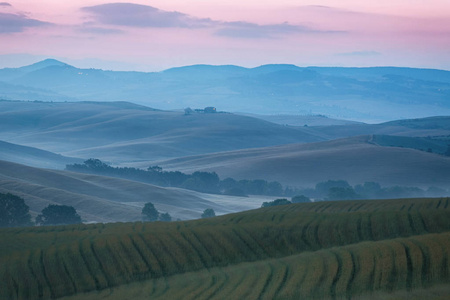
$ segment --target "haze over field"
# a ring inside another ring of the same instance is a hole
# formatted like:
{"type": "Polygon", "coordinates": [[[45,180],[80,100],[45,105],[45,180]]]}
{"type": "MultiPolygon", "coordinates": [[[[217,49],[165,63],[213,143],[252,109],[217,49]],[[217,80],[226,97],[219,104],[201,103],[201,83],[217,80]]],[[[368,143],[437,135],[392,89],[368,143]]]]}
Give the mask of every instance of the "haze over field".
{"type": "Polygon", "coordinates": [[[448,299],[450,287],[450,0],[382,0],[376,1],[336,0],[189,0],[134,0],[120,3],[107,0],[62,1],[58,0],[8,0],[0,3],[0,249],[0,298],[13,300],[58,299],[259,299],[448,299]]]}

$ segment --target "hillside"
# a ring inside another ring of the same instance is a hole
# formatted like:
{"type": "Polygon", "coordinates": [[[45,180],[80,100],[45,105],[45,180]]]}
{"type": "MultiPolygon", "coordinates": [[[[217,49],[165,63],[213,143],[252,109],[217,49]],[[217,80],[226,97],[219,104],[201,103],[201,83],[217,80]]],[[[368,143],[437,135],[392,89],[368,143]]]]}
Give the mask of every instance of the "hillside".
{"type": "Polygon", "coordinates": [[[220,299],[224,298],[267,299],[324,299],[349,298],[395,292],[406,293],[432,288],[448,290],[450,249],[449,198],[417,199],[329,202],[286,205],[255,210],[195,221],[175,222],[75,225],[51,227],[0,229],[4,243],[0,244],[0,275],[6,287],[0,290],[0,297],[12,299],[58,298],[71,295],[76,299],[93,299],[97,298],[118,299],[124,295],[132,295],[136,299],[153,298],[220,299]]]}
{"type": "Polygon", "coordinates": [[[258,207],[265,199],[210,195],[180,189],[170,188],[163,188],[148,184],[115,178],[52,170],[35,168],[4,161],[0,161],[0,193],[10,192],[24,198],[34,217],[45,207],[49,204],[69,205],[74,207],[85,222],[125,222],[141,220],[141,210],[146,202],[152,202],[160,212],[169,212],[174,219],[198,219],[205,208],[213,208],[217,214],[221,214],[240,211],[258,207]]]}
{"type": "Polygon", "coordinates": [[[281,144],[309,142],[323,140],[320,135],[306,128],[290,128],[254,118],[225,113],[194,113],[186,116],[183,112],[161,111],[125,102],[112,103],[86,102],[81,103],[21,102],[0,101],[0,138],[7,142],[30,146],[68,156],[86,158],[94,157],[107,161],[121,162],[126,161],[153,160],[221,151],[277,145],[281,144]]]}
{"type": "Polygon", "coordinates": [[[438,136],[442,141],[439,149],[445,147],[446,137],[450,136],[449,117],[436,117],[421,119],[402,120],[376,124],[351,123],[346,125],[320,126],[288,126],[276,124],[256,118],[226,113],[193,113],[189,115],[179,111],[162,111],[126,102],[22,102],[0,101],[0,140],[7,142],[33,147],[71,157],[86,158],[98,158],[104,161],[119,164],[139,164],[146,168],[155,161],[209,153],[291,144],[318,142],[339,138],[373,134],[380,135],[391,135],[407,137],[419,137],[438,136]]]}
{"type": "Polygon", "coordinates": [[[18,163],[30,166],[36,167],[40,167],[58,169],[62,169],[68,164],[75,163],[79,163],[83,161],[81,159],[62,156],[51,152],[31,147],[24,146],[0,141],[0,160],[18,163]]]}
{"type": "Polygon", "coordinates": [[[381,146],[376,143],[372,136],[361,136],[316,143],[286,145],[255,149],[249,149],[194,156],[157,162],[163,168],[169,170],[179,170],[187,173],[200,170],[217,172],[221,178],[231,177],[237,179],[256,179],[261,178],[272,181],[278,181],[286,185],[301,187],[313,186],[318,182],[343,179],[355,184],[373,181],[387,186],[396,185],[424,187],[437,186],[448,188],[450,180],[450,157],[408,148],[381,146]]]}
{"type": "Polygon", "coordinates": [[[200,107],[215,106],[223,110],[235,112],[239,111],[261,114],[321,114],[339,118],[370,122],[377,122],[398,119],[424,117],[450,113],[448,101],[450,82],[449,71],[406,68],[341,68],[299,67],[292,65],[265,65],[255,68],[245,68],[237,66],[220,66],[198,65],[175,68],[155,73],[105,71],[96,69],[81,69],[53,60],[47,60],[28,66],[15,69],[0,69],[0,81],[11,86],[0,96],[4,99],[13,100],[57,100],[53,95],[60,95],[60,100],[75,99],[79,101],[129,101],[163,109],[177,109],[190,106],[200,107]],[[20,92],[24,89],[40,89],[31,94],[20,92]]]}

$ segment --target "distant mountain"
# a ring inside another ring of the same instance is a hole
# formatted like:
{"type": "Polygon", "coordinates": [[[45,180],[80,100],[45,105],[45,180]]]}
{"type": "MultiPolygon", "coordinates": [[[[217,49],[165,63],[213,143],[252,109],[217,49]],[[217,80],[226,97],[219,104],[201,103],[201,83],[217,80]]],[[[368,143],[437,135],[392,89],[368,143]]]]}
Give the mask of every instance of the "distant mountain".
{"type": "Polygon", "coordinates": [[[45,60],[35,63],[31,65],[25,66],[18,68],[18,70],[24,73],[27,73],[35,71],[49,67],[59,66],[60,67],[65,67],[70,65],[54,59],[45,59],[45,60]]]}
{"type": "Polygon", "coordinates": [[[313,187],[317,183],[329,180],[346,180],[353,184],[361,184],[365,182],[377,182],[385,186],[399,185],[404,186],[413,186],[427,188],[431,186],[441,187],[446,189],[450,187],[450,157],[404,147],[396,146],[381,146],[376,143],[386,141],[386,137],[361,136],[316,143],[286,145],[256,149],[248,149],[194,156],[156,163],[167,170],[180,170],[187,173],[197,171],[215,171],[223,178],[230,177],[236,179],[263,179],[271,181],[278,181],[285,185],[297,187],[313,187]]]}
{"type": "Polygon", "coordinates": [[[50,92],[60,95],[62,100],[73,99],[80,101],[129,101],[162,109],[201,108],[208,106],[214,106],[221,110],[234,112],[238,111],[259,114],[321,114],[335,118],[374,122],[450,114],[450,71],[437,70],[387,67],[357,68],[299,67],[292,65],[266,65],[255,68],[245,68],[231,65],[225,66],[196,65],[169,69],[158,73],[128,72],[117,72],[94,69],[80,69],[55,60],[50,59],[32,65],[14,69],[0,69],[0,80],[14,87],[0,95],[5,99],[28,100],[43,100],[50,92]],[[30,96],[22,92],[23,89],[41,89],[30,96]]]}

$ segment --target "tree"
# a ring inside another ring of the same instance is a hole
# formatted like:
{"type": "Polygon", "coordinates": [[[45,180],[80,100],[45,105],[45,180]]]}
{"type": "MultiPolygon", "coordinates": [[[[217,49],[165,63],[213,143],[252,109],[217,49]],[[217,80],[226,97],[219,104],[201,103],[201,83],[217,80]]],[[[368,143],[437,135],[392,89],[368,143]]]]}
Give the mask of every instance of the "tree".
{"type": "Polygon", "coordinates": [[[41,214],[36,217],[36,225],[55,225],[72,224],[76,224],[81,223],[81,217],[77,213],[74,207],[70,206],[62,205],[53,205],[51,204],[42,210],[41,214]]]}
{"type": "Polygon", "coordinates": [[[294,203],[306,203],[311,202],[310,198],[306,196],[302,195],[297,195],[299,196],[295,196],[291,198],[291,202],[294,203]]]}
{"type": "Polygon", "coordinates": [[[328,196],[328,200],[350,200],[357,199],[359,195],[357,195],[352,187],[346,187],[348,188],[342,187],[333,187],[329,189],[328,196]]]}
{"type": "Polygon", "coordinates": [[[165,222],[171,222],[172,220],[172,218],[168,212],[164,213],[163,213],[159,215],[159,220],[165,222]]]}
{"type": "Polygon", "coordinates": [[[158,210],[156,209],[152,203],[149,202],[144,205],[144,206],[141,213],[143,217],[144,220],[147,221],[153,222],[158,220],[159,214],[158,210]]]}
{"type": "Polygon", "coordinates": [[[266,207],[275,206],[291,204],[292,203],[288,200],[283,198],[284,199],[277,199],[273,201],[267,202],[263,202],[261,207],[266,207]]]}
{"type": "Polygon", "coordinates": [[[209,218],[217,216],[215,215],[215,211],[213,209],[209,208],[204,210],[201,216],[201,218],[209,218]]]}
{"type": "Polygon", "coordinates": [[[31,225],[31,217],[29,213],[29,207],[25,203],[23,199],[15,195],[9,193],[5,194],[0,193],[0,227],[8,227],[27,226],[31,225]]]}

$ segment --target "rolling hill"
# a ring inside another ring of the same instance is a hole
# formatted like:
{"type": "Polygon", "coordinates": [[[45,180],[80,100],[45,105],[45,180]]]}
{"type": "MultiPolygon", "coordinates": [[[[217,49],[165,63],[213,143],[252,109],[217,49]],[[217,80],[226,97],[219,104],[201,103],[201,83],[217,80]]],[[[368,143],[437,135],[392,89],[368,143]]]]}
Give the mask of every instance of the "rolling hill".
{"type": "Polygon", "coordinates": [[[291,128],[254,118],[225,113],[194,113],[186,116],[184,112],[160,111],[125,102],[113,103],[85,102],[85,103],[18,102],[0,101],[0,138],[8,142],[31,146],[69,156],[85,158],[92,157],[119,162],[124,161],[153,160],[220,151],[267,146],[291,143],[308,142],[323,140],[318,134],[306,128],[291,128]]]}
{"type": "Polygon", "coordinates": [[[3,99],[14,100],[57,100],[49,94],[60,95],[60,100],[75,99],[79,101],[129,101],[163,109],[177,109],[190,106],[198,107],[215,106],[222,110],[234,112],[238,111],[262,114],[322,114],[340,118],[376,122],[398,119],[423,117],[450,113],[450,107],[447,101],[450,89],[450,71],[387,67],[381,68],[341,68],[299,67],[292,65],[266,65],[251,69],[235,66],[220,66],[198,65],[175,68],[155,73],[105,71],[96,69],[80,69],[55,60],[49,59],[32,65],[14,69],[0,69],[0,81],[11,86],[1,95],[3,99]],[[36,89],[33,94],[22,93],[24,89],[36,89]]]}
{"type": "MultiPolygon", "coordinates": [[[[329,202],[283,205],[194,221],[172,222],[79,225],[0,229],[3,242],[0,246],[0,277],[5,286],[0,291],[0,297],[10,299],[57,299],[69,295],[73,299],[149,299],[276,299],[354,299],[396,293],[407,295],[434,290],[439,296],[448,291],[450,248],[449,198],[431,199],[413,199],[329,202]]],[[[427,299],[434,299],[432,293],[427,299]]]]}
{"type": "Polygon", "coordinates": [[[195,171],[216,171],[221,178],[231,177],[237,179],[256,179],[261,178],[272,181],[278,181],[285,185],[300,187],[314,186],[318,182],[343,179],[355,184],[373,181],[386,186],[396,185],[426,187],[435,186],[448,188],[450,180],[450,157],[409,148],[379,146],[373,136],[369,135],[315,143],[286,145],[255,149],[249,149],[208,154],[157,162],[163,168],[169,170],[179,170],[187,173],[195,171]]]}
{"type": "Polygon", "coordinates": [[[65,165],[75,163],[79,163],[83,161],[78,158],[67,157],[50,152],[35,148],[0,141],[0,160],[18,163],[30,166],[37,167],[56,169],[64,169],[65,165]]]}
{"type": "Polygon", "coordinates": [[[160,212],[169,212],[174,219],[198,219],[205,208],[213,208],[217,214],[229,213],[259,207],[264,200],[257,197],[249,198],[226,196],[209,195],[181,189],[171,188],[163,188],[148,184],[115,178],[46,169],[35,168],[0,160],[0,192],[5,193],[9,192],[24,198],[34,217],[45,207],[49,204],[71,205],[75,208],[85,222],[125,222],[141,220],[141,210],[146,202],[152,202],[160,212]]]}

